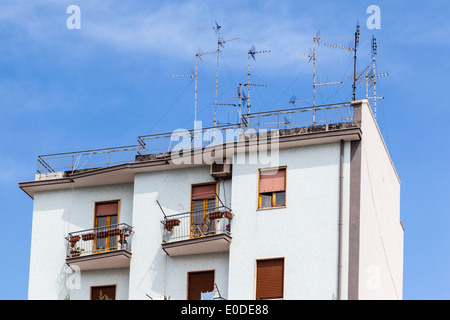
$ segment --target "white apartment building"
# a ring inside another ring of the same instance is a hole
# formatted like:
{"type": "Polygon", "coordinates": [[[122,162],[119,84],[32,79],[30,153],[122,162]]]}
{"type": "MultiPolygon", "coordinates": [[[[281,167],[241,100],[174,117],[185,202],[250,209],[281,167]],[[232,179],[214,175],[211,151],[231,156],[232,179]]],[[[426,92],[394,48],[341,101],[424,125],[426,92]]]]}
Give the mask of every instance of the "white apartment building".
{"type": "Polygon", "coordinates": [[[38,156],[38,169],[35,180],[19,183],[20,188],[34,200],[28,299],[164,299],[181,300],[206,298],[205,292],[212,292],[215,299],[239,300],[244,299],[402,299],[403,263],[403,229],[400,219],[400,181],[367,100],[362,100],[344,104],[282,110],[247,115],[245,126],[215,128],[224,139],[211,141],[206,135],[213,131],[201,129],[202,139],[198,140],[193,131],[139,137],[137,146],[38,156]],[[231,128],[235,138],[225,135],[231,128]],[[264,127],[271,129],[264,135],[264,127]]]}

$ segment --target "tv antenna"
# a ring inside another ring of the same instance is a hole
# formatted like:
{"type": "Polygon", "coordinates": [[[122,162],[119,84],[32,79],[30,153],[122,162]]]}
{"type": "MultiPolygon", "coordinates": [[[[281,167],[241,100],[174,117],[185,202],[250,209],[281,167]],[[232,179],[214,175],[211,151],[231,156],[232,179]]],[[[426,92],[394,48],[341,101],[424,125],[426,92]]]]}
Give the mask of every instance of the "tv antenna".
{"type": "Polygon", "coordinates": [[[352,100],[355,101],[356,99],[356,83],[357,79],[356,74],[356,70],[357,52],[357,48],[359,43],[360,29],[359,22],[357,22],[356,28],[354,36],[354,46],[352,47],[346,47],[335,45],[329,44],[325,44],[325,46],[333,47],[335,48],[344,49],[354,53],[354,58],[353,77],[353,82],[352,87],[353,91],[352,100]]]}
{"type": "Polygon", "coordinates": [[[262,86],[266,87],[266,85],[251,84],[250,81],[250,62],[251,58],[256,61],[255,55],[258,54],[264,53],[268,53],[272,52],[270,50],[260,51],[255,51],[255,47],[256,46],[252,45],[248,52],[248,72],[247,76],[248,80],[246,85],[247,87],[247,115],[249,115],[251,106],[250,101],[250,86],[262,86]]]}
{"type": "Polygon", "coordinates": [[[217,56],[216,77],[215,95],[214,110],[214,118],[213,123],[214,121],[214,127],[216,127],[216,121],[217,101],[218,85],[219,67],[219,63],[220,47],[224,47],[223,45],[228,42],[239,39],[240,38],[235,38],[228,40],[221,40],[220,32],[222,27],[216,22],[215,21],[216,26],[206,27],[199,27],[196,29],[214,29],[218,36],[217,45],[217,52],[216,50],[217,56]]]}
{"type": "Polygon", "coordinates": [[[242,103],[244,103],[244,106],[247,99],[247,98],[243,92],[242,91],[242,86],[245,84],[239,83],[237,90],[237,98],[224,98],[221,100],[238,100],[238,104],[220,104],[223,105],[231,105],[236,107],[237,105],[238,109],[238,117],[239,117],[238,121],[238,125],[239,127],[241,126],[241,122],[245,119],[242,118],[242,103]]]}
{"type": "Polygon", "coordinates": [[[194,122],[198,121],[197,120],[197,100],[198,92],[197,88],[198,76],[198,60],[202,61],[200,56],[217,53],[215,52],[208,52],[202,53],[198,52],[197,54],[196,52],[196,60],[195,73],[189,74],[172,74],[169,76],[176,77],[188,77],[195,80],[194,101],[195,99],[194,106],[194,122]]]}
{"type": "Polygon", "coordinates": [[[373,99],[374,101],[374,114],[375,120],[377,116],[376,109],[376,105],[377,99],[384,99],[384,97],[377,97],[376,92],[376,78],[379,77],[384,76],[388,76],[388,73],[383,73],[377,74],[376,71],[376,61],[375,57],[377,54],[377,48],[376,39],[373,35],[372,40],[372,69],[370,73],[366,77],[366,98],[369,99],[373,99]],[[369,83],[373,84],[373,97],[369,98],[368,95],[368,87],[369,83]]]}
{"type": "MultiPolygon", "coordinates": [[[[313,103],[313,107],[315,106],[315,96],[316,86],[329,85],[337,84],[341,84],[343,82],[334,82],[322,83],[316,84],[316,41],[319,46],[320,44],[320,39],[329,39],[342,38],[339,36],[320,36],[320,30],[317,32],[315,37],[313,37],[313,48],[312,52],[311,49],[308,54],[301,53],[289,52],[289,54],[293,55],[304,56],[309,58],[309,62],[313,61],[313,97],[312,99],[313,103]]],[[[315,108],[313,108],[313,121],[313,125],[315,125],[315,108]]]]}

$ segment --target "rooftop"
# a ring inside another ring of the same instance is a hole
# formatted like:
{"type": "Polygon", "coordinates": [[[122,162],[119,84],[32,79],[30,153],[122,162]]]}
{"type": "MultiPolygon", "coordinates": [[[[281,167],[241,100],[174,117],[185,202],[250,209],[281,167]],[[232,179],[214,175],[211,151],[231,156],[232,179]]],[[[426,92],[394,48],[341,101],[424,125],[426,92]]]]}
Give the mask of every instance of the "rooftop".
{"type": "Polygon", "coordinates": [[[190,130],[178,129],[172,132],[139,136],[135,145],[59,153],[43,155],[39,155],[37,159],[36,180],[45,180],[63,177],[72,174],[128,163],[132,163],[167,158],[171,153],[181,150],[195,150],[218,144],[227,144],[249,139],[256,134],[267,133],[268,138],[275,132],[281,136],[314,133],[345,128],[354,126],[353,115],[353,108],[350,102],[343,103],[278,110],[254,113],[243,115],[241,123],[204,128],[198,127],[190,130]]]}

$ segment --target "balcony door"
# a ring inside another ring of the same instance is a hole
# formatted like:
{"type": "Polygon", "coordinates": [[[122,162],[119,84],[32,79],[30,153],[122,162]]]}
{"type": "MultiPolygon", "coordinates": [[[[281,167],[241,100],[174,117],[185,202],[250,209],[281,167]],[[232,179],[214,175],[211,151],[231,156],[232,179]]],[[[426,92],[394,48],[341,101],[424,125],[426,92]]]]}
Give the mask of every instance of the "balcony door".
{"type": "Polygon", "coordinates": [[[209,218],[208,213],[210,211],[217,206],[216,191],[217,186],[216,183],[211,184],[193,185],[191,195],[191,237],[197,237],[202,236],[214,233],[215,229],[215,222],[209,218]]]}
{"type": "Polygon", "coordinates": [[[119,201],[114,201],[110,202],[106,202],[96,203],[95,212],[95,225],[96,235],[94,243],[94,253],[103,252],[117,249],[117,244],[118,236],[114,230],[118,230],[113,226],[117,225],[118,221],[119,201]]]}

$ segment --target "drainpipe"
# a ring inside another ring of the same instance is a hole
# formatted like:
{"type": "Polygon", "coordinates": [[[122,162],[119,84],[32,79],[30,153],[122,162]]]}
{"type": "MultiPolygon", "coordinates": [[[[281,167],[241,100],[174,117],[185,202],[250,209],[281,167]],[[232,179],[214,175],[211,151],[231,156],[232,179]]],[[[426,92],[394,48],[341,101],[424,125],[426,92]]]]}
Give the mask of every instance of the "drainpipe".
{"type": "Polygon", "coordinates": [[[344,140],[340,140],[340,154],[339,189],[339,230],[338,232],[339,236],[338,243],[338,273],[337,296],[337,300],[341,300],[341,283],[342,261],[342,229],[343,221],[342,223],[343,209],[343,174],[344,152],[344,140]]]}

